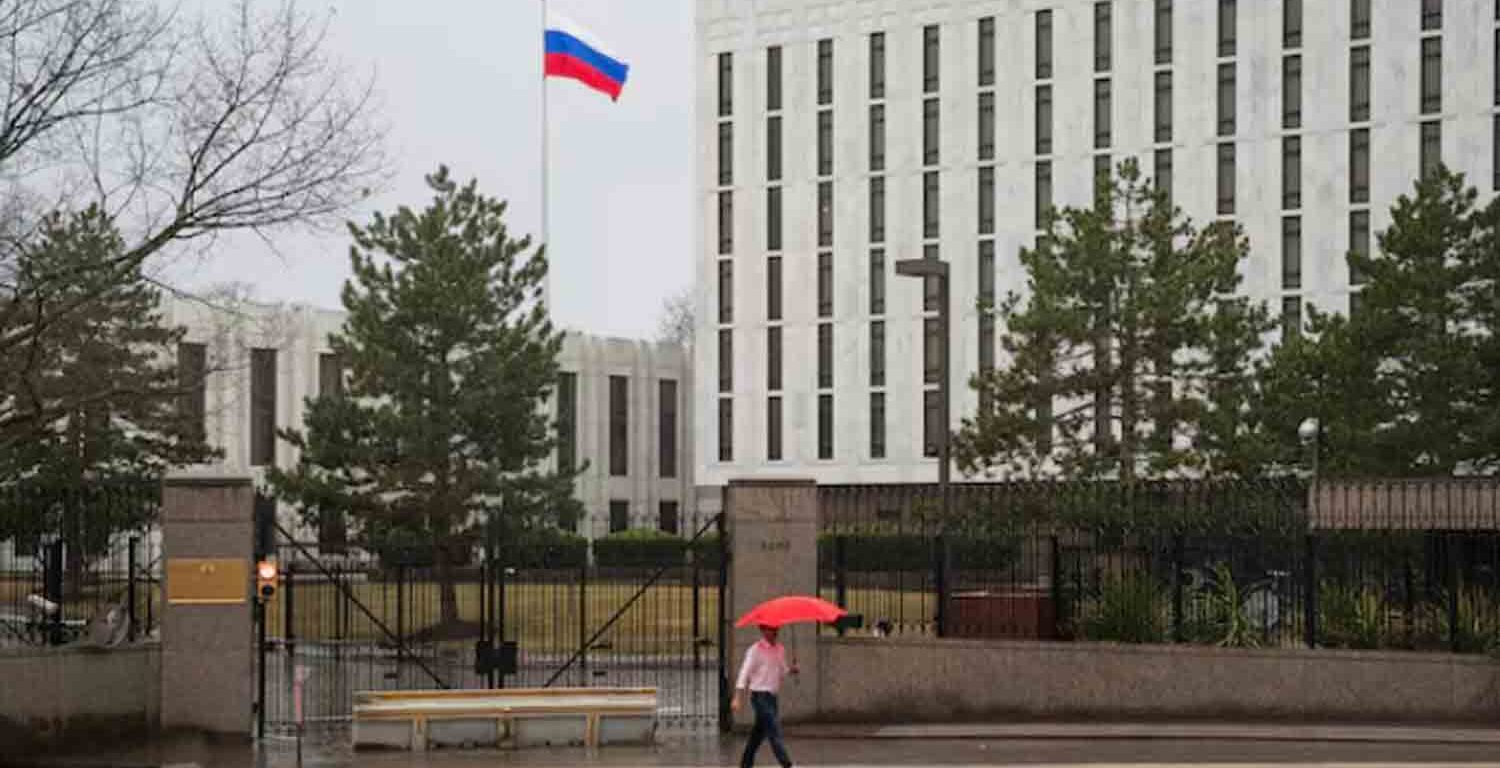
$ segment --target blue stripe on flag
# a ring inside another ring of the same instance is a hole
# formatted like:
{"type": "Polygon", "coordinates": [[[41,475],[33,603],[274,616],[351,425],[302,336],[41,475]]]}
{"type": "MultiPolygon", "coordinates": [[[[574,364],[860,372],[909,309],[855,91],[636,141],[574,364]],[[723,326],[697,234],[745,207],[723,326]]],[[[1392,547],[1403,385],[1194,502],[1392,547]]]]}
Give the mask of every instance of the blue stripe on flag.
{"type": "Polygon", "coordinates": [[[629,66],[602,53],[564,31],[549,29],[545,31],[544,52],[548,54],[563,54],[572,56],[597,69],[609,79],[622,83],[626,80],[629,66]]]}

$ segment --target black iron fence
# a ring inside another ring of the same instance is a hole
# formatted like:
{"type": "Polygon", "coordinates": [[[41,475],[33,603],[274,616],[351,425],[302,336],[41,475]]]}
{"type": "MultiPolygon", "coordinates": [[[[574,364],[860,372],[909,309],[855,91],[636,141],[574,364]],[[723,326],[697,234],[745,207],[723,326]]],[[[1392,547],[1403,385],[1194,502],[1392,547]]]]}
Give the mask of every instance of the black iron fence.
{"type": "Polygon", "coordinates": [[[55,646],[83,642],[105,646],[142,639],[154,635],[161,607],[160,538],[154,525],[160,501],[159,484],[88,484],[63,487],[27,486],[0,487],[0,647],[55,646]]]}
{"type": "Polygon", "coordinates": [[[1367,514],[1346,503],[1336,523],[1308,506],[1307,486],[1298,481],[1143,483],[1037,483],[955,486],[952,517],[940,520],[937,487],[833,487],[821,489],[820,590],[864,618],[863,632],[961,637],[1207,644],[1232,647],[1311,647],[1500,652],[1500,508],[1495,493],[1470,496],[1462,526],[1440,515],[1390,514],[1397,497],[1411,497],[1411,484],[1370,484],[1359,489],[1367,514]]]}

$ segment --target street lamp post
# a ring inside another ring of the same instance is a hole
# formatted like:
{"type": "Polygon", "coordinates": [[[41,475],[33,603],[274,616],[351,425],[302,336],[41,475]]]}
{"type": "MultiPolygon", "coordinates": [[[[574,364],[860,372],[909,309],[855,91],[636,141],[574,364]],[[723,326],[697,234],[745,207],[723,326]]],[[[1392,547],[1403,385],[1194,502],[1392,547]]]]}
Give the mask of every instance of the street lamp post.
{"type": "Polygon", "coordinates": [[[1309,451],[1310,476],[1308,510],[1312,521],[1305,536],[1304,595],[1304,624],[1308,648],[1316,648],[1318,644],[1317,626],[1318,612],[1317,566],[1318,558],[1317,538],[1313,532],[1316,522],[1319,493],[1318,483],[1321,424],[1317,418],[1307,418],[1298,426],[1298,438],[1309,451]]]}
{"type": "Polygon", "coordinates": [[[936,259],[914,258],[894,262],[896,275],[936,280],[938,285],[939,365],[938,391],[939,403],[937,418],[941,430],[938,440],[940,511],[936,575],[938,599],[937,603],[936,630],[939,637],[944,636],[948,593],[949,552],[945,530],[951,515],[950,364],[950,335],[949,266],[947,262],[936,259]]]}

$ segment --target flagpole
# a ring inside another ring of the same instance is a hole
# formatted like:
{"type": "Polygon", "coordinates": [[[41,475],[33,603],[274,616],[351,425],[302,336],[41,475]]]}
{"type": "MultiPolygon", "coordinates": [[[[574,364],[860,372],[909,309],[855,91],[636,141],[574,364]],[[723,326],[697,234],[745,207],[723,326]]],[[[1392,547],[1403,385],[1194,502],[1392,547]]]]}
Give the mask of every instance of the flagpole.
{"type": "Polygon", "coordinates": [[[540,81],[541,100],[541,238],[548,262],[548,270],[544,278],[543,293],[543,302],[549,315],[553,310],[551,295],[552,276],[556,266],[550,240],[549,197],[549,178],[550,166],[548,106],[548,85],[545,64],[545,38],[547,26],[547,0],[540,0],[544,44],[542,74],[540,81]]]}

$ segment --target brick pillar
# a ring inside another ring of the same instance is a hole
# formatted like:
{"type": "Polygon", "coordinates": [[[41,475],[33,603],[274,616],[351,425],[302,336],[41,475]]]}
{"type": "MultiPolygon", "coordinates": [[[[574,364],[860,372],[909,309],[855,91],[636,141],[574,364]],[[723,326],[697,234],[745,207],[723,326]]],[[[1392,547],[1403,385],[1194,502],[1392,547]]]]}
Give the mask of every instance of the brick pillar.
{"type": "MultiPolygon", "coordinates": [[[[180,728],[248,737],[251,732],[253,692],[252,560],[254,491],[251,479],[243,477],[169,479],[164,486],[161,521],[163,552],[170,572],[173,560],[235,560],[244,564],[243,600],[202,605],[165,600],[161,633],[162,658],[161,669],[162,724],[165,729],[180,728]]],[[[174,589],[169,580],[167,594],[174,589]]]]}
{"type": "MultiPolygon", "coordinates": [[[[818,509],[816,485],[810,480],[786,481],[734,481],[727,487],[725,507],[731,551],[729,581],[728,618],[731,628],[738,618],[761,601],[788,594],[817,596],[817,551],[818,509]]],[[[796,625],[783,630],[781,640],[800,665],[801,675],[787,679],[779,699],[784,721],[791,722],[808,719],[818,711],[818,656],[816,647],[817,629],[811,625],[796,625]]],[[[726,672],[733,687],[746,648],[760,638],[758,629],[734,629],[729,636],[729,667],[726,672]]],[[[751,721],[748,704],[735,721],[737,726],[747,726],[751,721]]]]}

